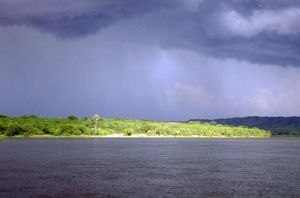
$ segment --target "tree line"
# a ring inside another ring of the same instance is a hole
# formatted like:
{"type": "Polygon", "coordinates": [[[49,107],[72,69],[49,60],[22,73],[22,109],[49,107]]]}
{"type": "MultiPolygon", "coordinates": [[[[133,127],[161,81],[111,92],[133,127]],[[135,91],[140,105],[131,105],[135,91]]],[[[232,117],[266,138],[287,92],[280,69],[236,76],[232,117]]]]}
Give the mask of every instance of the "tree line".
{"type": "Polygon", "coordinates": [[[0,117],[0,135],[5,136],[25,136],[42,135],[65,136],[74,136],[87,135],[104,136],[116,134],[127,136],[137,135],[160,136],[193,136],[216,137],[270,137],[270,132],[256,128],[251,127],[223,125],[215,123],[193,121],[189,122],[163,122],[144,120],[113,118],[103,118],[96,116],[89,118],[78,118],[73,115],[71,115],[65,118],[45,118],[34,116],[30,116],[10,117],[2,115],[0,117]]]}

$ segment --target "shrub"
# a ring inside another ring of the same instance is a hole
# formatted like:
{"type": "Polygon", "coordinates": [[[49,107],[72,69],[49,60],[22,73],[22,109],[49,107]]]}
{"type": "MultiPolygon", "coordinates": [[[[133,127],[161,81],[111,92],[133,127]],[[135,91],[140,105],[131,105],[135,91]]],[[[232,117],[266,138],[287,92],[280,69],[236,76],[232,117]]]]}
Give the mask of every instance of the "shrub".
{"type": "Polygon", "coordinates": [[[26,135],[35,134],[37,135],[42,133],[35,127],[31,124],[23,124],[25,125],[21,125],[22,131],[23,129],[23,134],[26,135]]]}
{"type": "Polygon", "coordinates": [[[48,123],[39,123],[41,124],[37,125],[37,127],[40,132],[40,133],[45,134],[51,134],[53,133],[52,129],[53,131],[53,127],[48,123]]]}
{"type": "Polygon", "coordinates": [[[6,135],[9,136],[13,136],[23,134],[25,132],[23,128],[18,124],[10,124],[7,129],[6,131],[6,135]]]}
{"type": "Polygon", "coordinates": [[[35,115],[29,115],[28,118],[39,118],[35,115]]]}
{"type": "Polygon", "coordinates": [[[74,115],[70,115],[69,117],[68,115],[68,120],[73,121],[75,121],[79,119],[74,115]]]}
{"type": "Polygon", "coordinates": [[[162,133],[161,129],[157,128],[155,130],[155,134],[157,135],[161,135],[162,134],[161,131],[162,133]]]}
{"type": "Polygon", "coordinates": [[[156,134],[156,131],[153,129],[149,129],[151,130],[148,130],[146,134],[152,136],[156,134]]]}
{"type": "Polygon", "coordinates": [[[59,136],[62,135],[62,132],[60,128],[55,128],[57,129],[52,129],[50,132],[52,133],[48,133],[55,136],[59,136]]]}
{"type": "Polygon", "coordinates": [[[131,128],[128,128],[124,129],[124,135],[129,136],[131,136],[133,134],[134,130],[131,128]]]}
{"type": "Polygon", "coordinates": [[[75,126],[77,125],[67,124],[62,124],[60,127],[61,133],[64,135],[79,135],[81,134],[79,129],[75,126]]]}
{"type": "Polygon", "coordinates": [[[82,134],[87,132],[88,131],[88,127],[87,127],[84,125],[81,125],[77,126],[77,128],[80,132],[82,134]]]}
{"type": "Polygon", "coordinates": [[[4,134],[7,129],[7,124],[5,123],[1,123],[0,121],[0,134],[4,134]]]}
{"type": "Polygon", "coordinates": [[[142,124],[140,130],[140,132],[146,134],[147,133],[151,133],[151,130],[155,128],[149,124],[142,124]]]}
{"type": "Polygon", "coordinates": [[[97,134],[98,135],[106,136],[107,135],[111,134],[111,131],[107,129],[100,129],[97,134]]]}

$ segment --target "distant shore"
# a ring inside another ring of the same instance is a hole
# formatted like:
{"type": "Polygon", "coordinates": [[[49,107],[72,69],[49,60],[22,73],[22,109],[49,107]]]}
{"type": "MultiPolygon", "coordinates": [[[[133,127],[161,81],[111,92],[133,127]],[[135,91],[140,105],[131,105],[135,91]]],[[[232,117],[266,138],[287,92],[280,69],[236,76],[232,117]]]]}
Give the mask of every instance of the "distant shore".
{"type": "Polygon", "coordinates": [[[271,133],[268,131],[257,128],[241,126],[220,125],[215,123],[197,122],[164,122],[144,120],[126,119],[114,118],[110,119],[106,118],[84,118],[80,119],[73,115],[66,118],[45,118],[33,116],[10,117],[4,116],[0,117],[0,135],[11,137],[74,137],[121,138],[263,138],[270,137],[271,133]]]}
{"type": "Polygon", "coordinates": [[[234,136],[230,137],[226,136],[195,136],[197,135],[189,136],[171,136],[157,135],[151,136],[144,134],[140,134],[128,136],[126,136],[122,134],[112,134],[110,135],[101,136],[99,135],[71,135],[67,136],[61,135],[62,136],[46,135],[36,135],[26,136],[22,135],[12,136],[0,136],[0,140],[7,139],[23,139],[30,138],[28,139],[35,138],[37,139],[42,138],[40,139],[47,138],[58,138],[56,139],[63,138],[71,138],[69,139],[76,138],[121,138],[128,139],[143,138],[147,139],[148,138],[185,138],[204,139],[240,139],[238,138],[245,139],[267,139],[272,137],[267,137],[247,136],[234,136]]]}

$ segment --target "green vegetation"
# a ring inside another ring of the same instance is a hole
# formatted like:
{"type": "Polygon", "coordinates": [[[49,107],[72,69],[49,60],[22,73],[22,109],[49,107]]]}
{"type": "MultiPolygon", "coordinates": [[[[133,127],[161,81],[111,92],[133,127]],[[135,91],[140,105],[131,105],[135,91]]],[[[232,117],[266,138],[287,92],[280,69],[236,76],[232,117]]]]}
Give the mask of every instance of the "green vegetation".
{"type": "Polygon", "coordinates": [[[213,122],[217,123],[222,124],[237,126],[244,125],[242,126],[255,127],[265,130],[271,131],[272,135],[295,135],[300,136],[300,117],[265,117],[251,116],[253,117],[233,118],[222,119],[210,120],[191,120],[194,121],[198,121],[213,122]]]}
{"type": "Polygon", "coordinates": [[[101,118],[97,115],[90,119],[88,118],[80,119],[73,115],[66,118],[41,118],[34,116],[10,117],[4,116],[0,116],[0,136],[79,136],[110,136],[114,135],[121,136],[148,136],[193,137],[191,136],[200,137],[269,137],[271,133],[257,128],[241,127],[235,127],[226,125],[222,125],[214,123],[190,122],[186,123],[180,122],[159,122],[140,120],[113,118],[111,119],[101,118]]]}

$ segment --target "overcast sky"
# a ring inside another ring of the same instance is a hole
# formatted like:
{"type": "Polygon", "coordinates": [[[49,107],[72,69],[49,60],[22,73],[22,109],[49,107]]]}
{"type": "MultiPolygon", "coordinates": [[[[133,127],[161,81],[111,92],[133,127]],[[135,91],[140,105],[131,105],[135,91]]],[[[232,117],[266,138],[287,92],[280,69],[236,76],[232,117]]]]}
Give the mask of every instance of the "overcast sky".
{"type": "Polygon", "coordinates": [[[82,117],[97,113],[105,117],[114,117],[165,120],[187,120],[193,118],[217,118],[258,115],[263,116],[300,116],[300,0],[113,0],[0,0],[0,114],[14,115],[65,116],[72,114],[82,117]]]}

